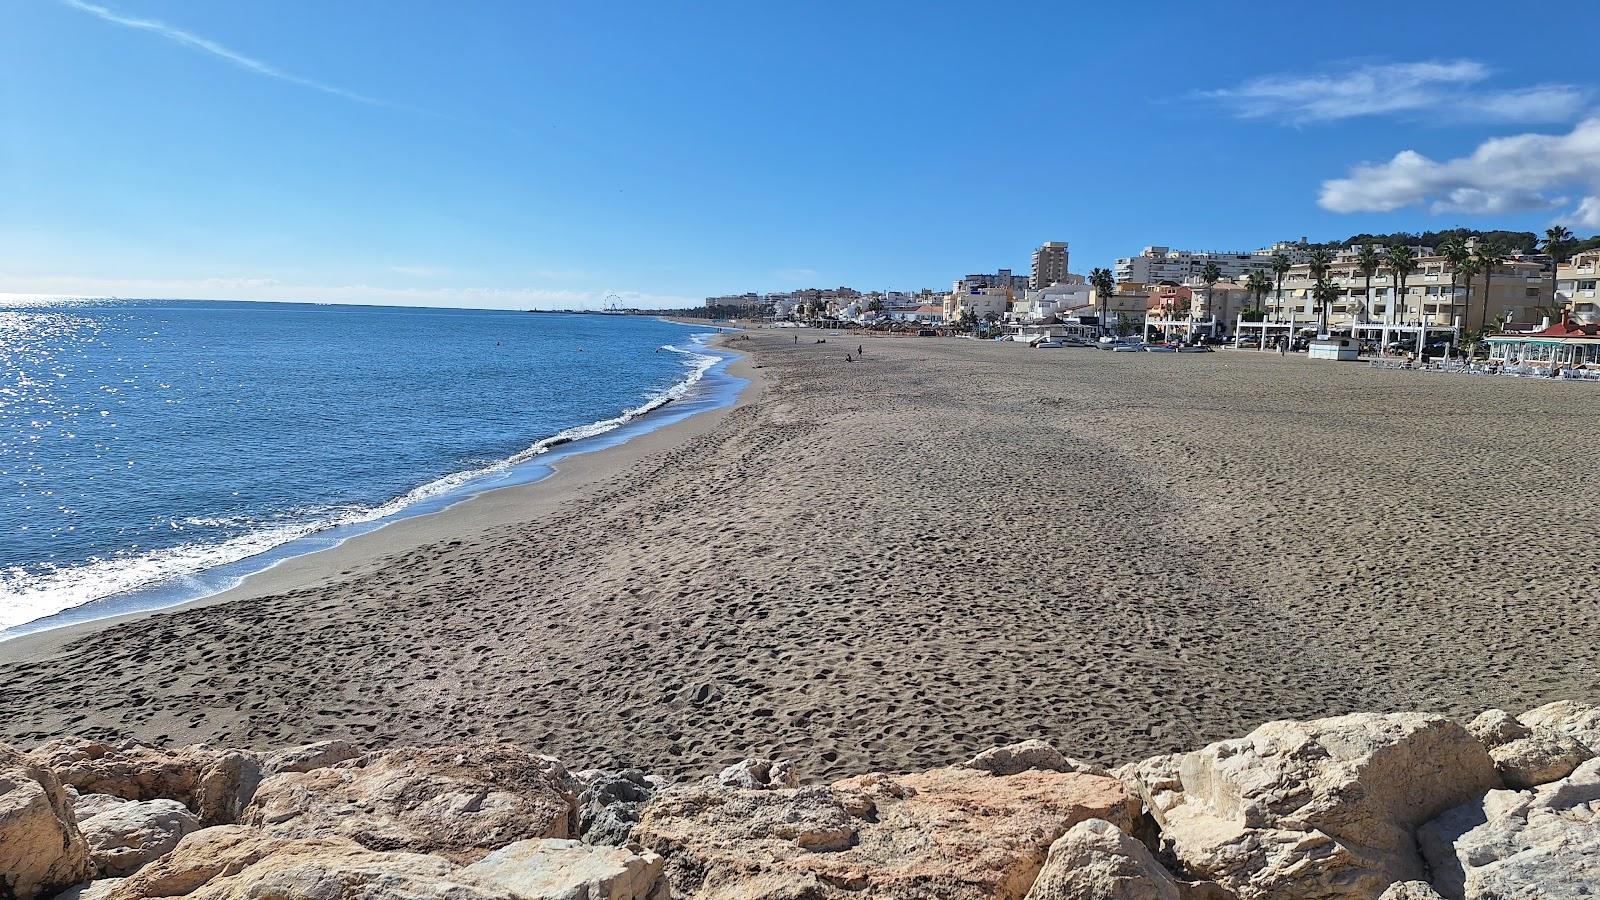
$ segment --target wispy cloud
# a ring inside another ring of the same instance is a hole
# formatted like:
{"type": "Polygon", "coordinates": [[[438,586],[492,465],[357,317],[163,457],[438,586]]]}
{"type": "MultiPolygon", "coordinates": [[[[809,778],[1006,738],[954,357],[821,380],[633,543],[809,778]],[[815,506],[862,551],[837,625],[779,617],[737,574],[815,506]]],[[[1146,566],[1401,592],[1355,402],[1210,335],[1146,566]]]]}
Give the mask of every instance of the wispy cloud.
{"type": "Polygon", "coordinates": [[[389,108],[402,108],[393,104],[338,87],[286,72],[270,64],[234,51],[214,41],[156,20],[123,15],[108,8],[81,0],[60,0],[67,6],[88,13],[108,22],[153,33],[179,44],[198,50],[224,60],[248,71],[360,103],[389,108]]]}
{"type": "Polygon", "coordinates": [[[1495,214],[1558,208],[1572,202],[1563,192],[1572,188],[1589,193],[1574,211],[1561,218],[1571,224],[1600,228],[1600,179],[1600,117],[1579,122],[1566,134],[1550,135],[1529,133],[1493,138],[1480,144],[1471,154],[1439,162],[1410,149],[1402,151],[1386,162],[1355,165],[1347,177],[1324,181],[1318,203],[1333,212],[1386,212],[1404,207],[1427,204],[1432,212],[1495,214]]]}
{"type": "Polygon", "coordinates": [[[1201,92],[1200,97],[1223,104],[1241,119],[1276,118],[1291,124],[1332,121],[1375,115],[1424,115],[1450,121],[1464,120],[1538,123],[1569,121],[1578,116],[1595,94],[1593,88],[1566,84],[1547,84],[1507,89],[1487,88],[1484,83],[1494,74],[1488,67],[1471,59],[1382,64],[1350,63],[1332,71],[1315,74],[1274,74],[1252,79],[1234,87],[1201,92]]]}

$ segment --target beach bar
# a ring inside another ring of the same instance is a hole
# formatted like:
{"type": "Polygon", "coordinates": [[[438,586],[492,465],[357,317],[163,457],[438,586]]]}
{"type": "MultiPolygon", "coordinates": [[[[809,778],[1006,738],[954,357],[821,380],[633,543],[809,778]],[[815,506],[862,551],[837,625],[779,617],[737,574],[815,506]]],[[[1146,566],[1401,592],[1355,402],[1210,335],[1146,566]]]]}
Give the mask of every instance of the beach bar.
{"type": "Polygon", "coordinates": [[[1508,367],[1533,370],[1572,369],[1600,370],[1600,325],[1574,323],[1565,314],[1561,321],[1534,332],[1499,332],[1488,337],[1490,363],[1508,367]]]}

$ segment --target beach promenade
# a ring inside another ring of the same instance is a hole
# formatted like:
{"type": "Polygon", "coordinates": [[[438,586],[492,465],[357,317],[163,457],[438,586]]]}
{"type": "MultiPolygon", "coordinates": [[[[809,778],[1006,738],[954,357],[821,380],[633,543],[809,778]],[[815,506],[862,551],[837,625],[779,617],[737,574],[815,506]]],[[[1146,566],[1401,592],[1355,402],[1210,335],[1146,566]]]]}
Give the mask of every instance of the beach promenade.
{"type": "Polygon", "coordinates": [[[945,339],[829,337],[758,332],[729,346],[745,351],[755,384],[742,404],[575,461],[547,483],[509,489],[280,567],[218,602],[121,623],[0,643],[0,740],[26,748],[69,733],[263,748],[346,735],[369,747],[501,737],[559,756],[575,767],[635,765],[670,776],[703,775],[748,755],[802,758],[807,778],[927,767],[1006,742],[1043,737],[1070,755],[1113,764],[1245,733],[1264,720],[1359,711],[1429,710],[1471,717],[1487,707],[1523,709],[1554,699],[1600,697],[1600,626],[1592,589],[1600,580],[1593,514],[1600,500],[1590,456],[1600,392],[1583,385],[1396,372],[1255,353],[1121,354],[945,339]]]}

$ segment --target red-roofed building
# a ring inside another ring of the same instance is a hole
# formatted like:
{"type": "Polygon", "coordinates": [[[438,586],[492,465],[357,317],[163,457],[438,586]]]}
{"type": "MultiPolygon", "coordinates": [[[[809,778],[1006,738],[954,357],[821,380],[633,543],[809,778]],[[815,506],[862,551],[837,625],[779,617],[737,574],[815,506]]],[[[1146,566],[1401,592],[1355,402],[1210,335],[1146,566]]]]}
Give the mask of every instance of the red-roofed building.
{"type": "Polygon", "coordinates": [[[1564,314],[1562,320],[1534,333],[1501,332],[1488,336],[1491,362],[1545,369],[1553,367],[1600,369],[1600,324],[1574,322],[1564,314]]]}

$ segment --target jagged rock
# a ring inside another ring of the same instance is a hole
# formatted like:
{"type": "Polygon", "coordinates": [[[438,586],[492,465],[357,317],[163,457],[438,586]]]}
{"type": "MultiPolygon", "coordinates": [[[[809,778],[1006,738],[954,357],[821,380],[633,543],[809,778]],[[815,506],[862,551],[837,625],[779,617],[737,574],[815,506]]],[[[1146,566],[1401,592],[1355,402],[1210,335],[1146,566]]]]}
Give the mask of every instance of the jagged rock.
{"type": "Polygon", "coordinates": [[[75,818],[80,823],[93,816],[129,803],[138,802],[106,794],[80,794],[73,788],[67,786],[66,790],[70,799],[75,818]]]}
{"type": "Polygon", "coordinates": [[[1096,818],[1076,824],[1050,846],[1047,858],[1027,896],[1027,900],[1181,900],[1178,882],[1154,858],[1144,845],[1110,823],[1096,818]]]}
{"type": "Polygon", "coordinates": [[[241,822],[282,837],[346,836],[372,849],[434,853],[464,864],[517,840],[551,837],[566,838],[576,833],[574,783],[560,762],[505,744],[475,744],[460,747],[404,748],[375,752],[331,767],[274,775],[263,781],[241,822]]]}
{"type": "Polygon", "coordinates": [[[1031,769],[1061,772],[1079,772],[1098,775],[1108,775],[1107,771],[1095,765],[1067,757],[1045,741],[1034,739],[1014,744],[986,749],[961,765],[968,768],[1003,776],[1016,774],[1031,769]]]}
{"type": "Polygon", "coordinates": [[[1494,748],[1513,740],[1531,735],[1532,729],[1504,710],[1496,708],[1488,710],[1476,717],[1467,726],[1469,731],[1490,749],[1494,748]]]}
{"type": "Polygon", "coordinates": [[[1540,726],[1531,730],[1529,735],[1511,740],[1492,748],[1490,752],[1505,788],[1517,790],[1530,788],[1566,777],[1584,761],[1595,755],[1575,739],[1552,728],[1540,726]]]}
{"type": "Polygon", "coordinates": [[[159,799],[147,801],[124,801],[100,807],[100,811],[79,821],[79,827],[90,849],[90,855],[100,878],[111,878],[131,875],[147,863],[171,851],[185,835],[201,828],[198,819],[182,804],[174,800],[159,799]]]}
{"type": "Polygon", "coordinates": [[[1427,714],[1357,714],[1304,722],[1268,722],[1244,738],[1219,742],[1184,756],[1180,769],[1184,800],[1164,812],[1163,842],[1193,878],[1216,881],[1243,899],[1374,897],[1393,882],[1419,879],[1425,874],[1413,840],[1413,828],[1446,810],[1498,786],[1494,764],[1483,744],[1459,723],[1427,714]]]}
{"type": "Polygon", "coordinates": [[[1378,900],[1444,900],[1444,898],[1427,883],[1422,881],[1406,881],[1393,883],[1384,892],[1378,900]]]}
{"type": "Polygon", "coordinates": [[[655,793],[656,785],[639,769],[631,769],[616,773],[604,772],[581,773],[578,779],[582,785],[577,798],[578,818],[578,832],[588,843],[619,846],[626,843],[643,807],[655,793]]]}
{"type": "Polygon", "coordinates": [[[1590,759],[1564,779],[1525,791],[1495,790],[1476,801],[1452,809],[1418,829],[1418,842],[1434,873],[1433,886],[1445,897],[1472,900],[1498,900],[1502,898],[1592,898],[1600,879],[1600,759],[1590,759]]]}
{"type": "Polygon", "coordinates": [[[516,842],[493,852],[480,861],[462,869],[455,877],[477,885],[505,891],[523,900],[647,900],[662,875],[663,859],[649,850],[638,853],[619,847],[596,847],[575,840],[543,839],[516,842]]]}
{"type": "Polygon", "coordinates": [[[1596,755],[1600,755],[1600,707],[1566,700],[1543,705],[1520,715],[1518,720],[1531,727],[1547,727],[1575,739],[1596,755]]]}
{"type": "Polygon", "coordinates": [[[1146,810],[1159,826],[1165,823],[1165,812],[1183,801],[1182,786],[1180,772],[1183,754],[1166,754],[1123,765],[1111,772],[1140,798],[1146,810]]]}
{"type": "Polygon", "coordinates": [[[57,895],[55,900],[107,900],[112,897],[114,890],[125,880],[120,878],[104,878],[88,883],[77,885],[57,895]]]}
{"type": "Polygon", "coordinates": [[[23,900],[49,896],[87,879],[92,871],[88,848],[75,823],[70,797],[58,778],[51,771],[15,749],[0,744],[0,899],[23,900]]]}
{"type": "Polygon", "coordinates": [[[1109,777],[1035,770],[1002,777],[960,766],[909,775],[872,774],[802,789],[732,789],[709,782],[663,790],[645,809],[634,840],[667,858],[667,874],[674,897],[725,900],[746,897],[842,897],[860,892],[879,897],[937,896],[943,900],[982,898],[1018,900],[1025,895],[1053,842],[1076,823],[1097,817],[1129,831],[1138,813],[1138,803],[1121,783],[1109,777]]]}
{"type": "Polygon", "coordinates": [[[171,799],[186,805],[207,826],[234,822],[251,797],[260,779],[260,763],[255,754],[246,751],[210,748],[200,744],[168,751],[143,742],[127,741],[114,744],[80,739],[53,741],[33,750],[29,757],[54,771],[63,783],[74,787],[81,794],[107,794],[129,800],[171,799]]]}
{"type": "Polygon", "coordinates": [[[275,752],[266,756],[261,769],[267,775],[289,772],[305,772],[353,759],[361,755],[359,750],[346,740],[334,739],[305,745],[275,752]]]}
{"type": "Polygon", "coordinates": [[[715,778],[715,782],[724,787],[751,789],[795,788],[799,786],[798,773],[790,762],[750,758],[724,768],[715,778]]]}
{"type": "Polygon", "coordinates": [[[182,896],[197,900],[519,900],[509,893],[460,879],[456,865],[438,856],[373,850],[342,837],[290,838],[276,837],[247,826],[223,826],[199,830],[185,837],[173,851],[107,891],[102,900],[138,900],[182,896]]]}

